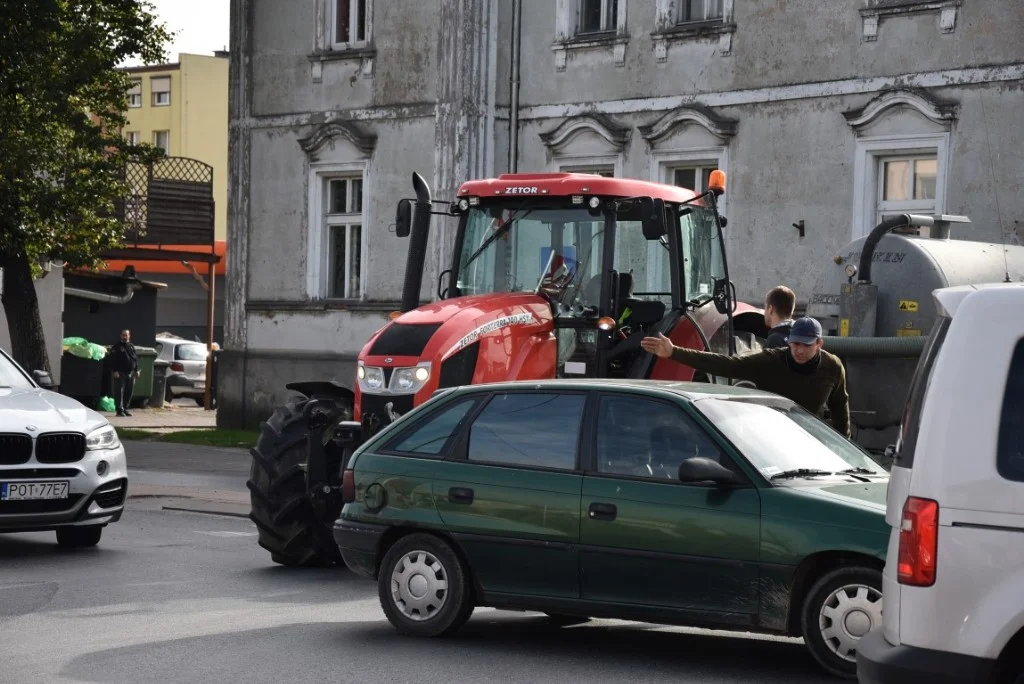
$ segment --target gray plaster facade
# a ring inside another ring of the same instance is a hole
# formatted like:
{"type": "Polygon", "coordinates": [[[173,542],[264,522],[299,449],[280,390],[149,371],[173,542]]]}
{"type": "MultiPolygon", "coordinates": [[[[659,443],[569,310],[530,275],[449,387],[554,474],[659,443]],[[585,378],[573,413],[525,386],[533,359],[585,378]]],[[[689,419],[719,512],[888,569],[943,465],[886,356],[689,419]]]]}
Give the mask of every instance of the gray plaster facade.
{"type": "MultiPolygon", "coordinates": [[[[953,237],[998,241],[1019,240],[1024,207],[1024,1],[1007,0],[711,0],[712,17],[683,23],[686,0],[523,0],[517,161],[520,172],[584,169],[667,182],[697,178],[716,166],[729,174],[724,206],[731,273],[742,299],[754,302],[778,282],[795,288],[802,302],[832,256],[854,238],[867,233],[884,211],[968,214],[974,222],[953,237]],[[597,7],[601,32],[580,34],[582,5],[597,7]],[[803,220],[804,237],[793,227],[803,220]]],[[[450,199],[463,179],[498,175],[509,167],[513,3],[509,0],[366,0],[361,31],[337,25],[334,0],[232,0],[229,229],[226,330],[219,389],[219,421],[223,426],[254,425],[288,395],[287,381],[328,378],[351,387],[356,354],[400,299],[407,244],[393,235],[396,200],[411,196],[411,172],[423,173],[437,198],[450,199]],[[349,241],[343,260],[359,253],[359,280],[332,281],[336,234],[351,240],[351,227],[336,233],[329,218],[333,178],[359,178],[359,206],[345,206],[338,221],[358,224],[358,243],[349,241]]],[[[449,260],[455,221],[435,217],[422,298],[435,298],[437,274],[449,260]]]]}

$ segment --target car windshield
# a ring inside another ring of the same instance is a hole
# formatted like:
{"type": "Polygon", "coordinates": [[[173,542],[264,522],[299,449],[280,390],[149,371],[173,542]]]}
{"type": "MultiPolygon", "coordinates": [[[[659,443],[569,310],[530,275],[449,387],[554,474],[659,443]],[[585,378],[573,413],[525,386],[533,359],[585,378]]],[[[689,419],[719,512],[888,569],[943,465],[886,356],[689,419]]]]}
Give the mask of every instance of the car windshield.
{"type": "Polygon", "coordinates": [[[193,344],[184,344],[176,346],[175,355],[178,360],[189,361],[205,361],[207,358],[207,349],[205,345],[197,343],[193,344]]]}
{"type": "Polygon", "coordinates": [[[14,362],[4,353],[0,353],[0,388],[30,389],[34,386],[31,382],[14,362]]]}
{"type": "Polygon", "coordinates": [[[477,295],[498,292],[540,292],[569,306],[576,302],[594,306],[599,291],[605,220],[604,214],[593,215],[586,207],[569,205],[559,206],[528,201],[510,205],[472,207],[468,212],[459,263],[457,287],[460,295],[477,295]]]}
{"type": "Polygon", "coordinates": [[[831,474],[844,472],[883,476],[889,474],[863,450],[837,433],[809,412],[785,399],[760,398],[748,399],[707,398],[694,402],[694,406],[716,426],[765,477],[770,478],[784,474],[798,472],[831,474]]]}

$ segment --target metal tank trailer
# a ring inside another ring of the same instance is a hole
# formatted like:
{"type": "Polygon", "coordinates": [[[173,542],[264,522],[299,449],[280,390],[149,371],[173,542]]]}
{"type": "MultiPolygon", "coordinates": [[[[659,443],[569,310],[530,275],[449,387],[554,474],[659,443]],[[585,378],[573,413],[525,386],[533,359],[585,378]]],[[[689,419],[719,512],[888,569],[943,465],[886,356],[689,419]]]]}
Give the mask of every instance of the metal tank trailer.
{"type": "MultiPolygon", "coordinates": [[[[946,215],[926,216],[905,214],[887,218],[865,237],[850,242],[833,259],[813,289],[806,314],[821,322],[826,336],[825,349],[841,357],[847,370],[853,441],[879,455],[896,442],[905,401],[916,365],[937,315],[931,292],[942,287],[985,283],[1024,281],[1024,246],[949,239],[953,225],[971,223],[967,217],[946,215]]],[[[979,353],[983,353],[983,331],[979,331],[979,353]]]]}

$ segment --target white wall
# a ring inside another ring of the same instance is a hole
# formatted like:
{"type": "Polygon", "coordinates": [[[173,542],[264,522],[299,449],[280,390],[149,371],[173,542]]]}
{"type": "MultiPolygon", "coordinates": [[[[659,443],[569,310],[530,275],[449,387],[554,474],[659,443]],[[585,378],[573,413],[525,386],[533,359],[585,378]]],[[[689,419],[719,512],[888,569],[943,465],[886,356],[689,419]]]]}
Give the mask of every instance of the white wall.
{"type": "MultiPolygon", "coordinates": [[[[62,351],[63,327],[63,303],[64,297],[63,268],[54,266],[51,271],[34,283],[36,289],[53,381],[59,385],[62,351]]],[[[0,346],[9,353],[11,348],[8,321],[2,306],[0,306],[0,346]]]]}

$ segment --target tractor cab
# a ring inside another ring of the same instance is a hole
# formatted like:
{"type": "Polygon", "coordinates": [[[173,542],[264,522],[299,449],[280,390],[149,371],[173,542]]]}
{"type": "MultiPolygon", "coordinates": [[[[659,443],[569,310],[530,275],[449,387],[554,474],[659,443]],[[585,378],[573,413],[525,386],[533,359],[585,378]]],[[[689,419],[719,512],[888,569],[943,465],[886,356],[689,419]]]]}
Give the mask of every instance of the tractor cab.
{"type": "MultiPolygon", "coordinates": [[[[699,309],[717,298],[719,314],[730,312],[722,237],[715,199],[724,189],[724,175],[717,171],[710,191],[700,195],[682,187],[578,173],[514,174],[464,183],[446,213],[459,218],[451,266],[439,276],[438,293],[440,301],[468,298],[475,303],[489,295],[527,293],[543,298],[550,308],[551,329],[557,350],[552,366],[555,377],[649,377],[655,359],[641,350],[640,339],[660,331],[669,336],[688,309],[699,309]]],[[[407,199],[405,218],[399,206],[399,235],[409,223],[407,199]]],[[[416,249],[410,247],[410,264],[416,249]]]]}

